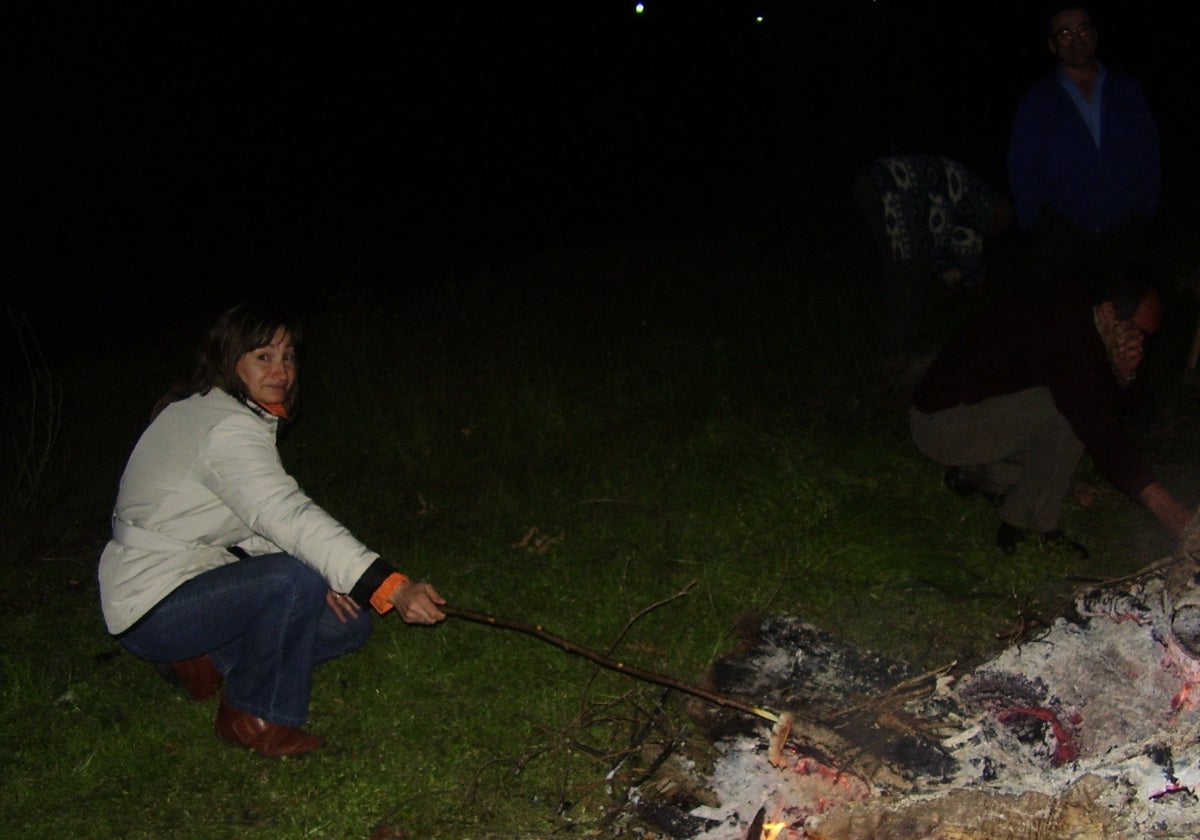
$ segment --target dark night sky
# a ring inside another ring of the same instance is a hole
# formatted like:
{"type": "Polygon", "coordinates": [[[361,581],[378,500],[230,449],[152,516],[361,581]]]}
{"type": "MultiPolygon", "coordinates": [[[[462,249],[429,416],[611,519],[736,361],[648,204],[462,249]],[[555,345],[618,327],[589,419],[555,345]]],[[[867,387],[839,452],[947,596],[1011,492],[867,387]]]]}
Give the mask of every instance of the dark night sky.
{"type": "MultiPolygon", "coordinates": [[[[374,277],[405,284],[499,260],[578,230],[620,230],[735,193],[768,201],[829,194],[870,156],[895,151],[937,151],[957,156],[989,178],[1000,182],[1008,122],[1022,89],[1050,67],[1036,4],[939,0],[839,0],[823,4],[780,0],[647,0],[648,14],[637,18],[625,0],[574,0],[549,4],[426,4],[294,6],[273,1],[232,6],[169,3],[45,4],[4,14],[16,70],[14,187],[10,192],[17,258],[8,295],[20,307],[61,301],[68,282],[83,285],[67,299],[77,312],[133,313],[143,299],[153,307],[374,277]]],[[[1101,18],[1101,55],[1139,77],[1162,123],[1171,192],[1193,182],[1191,113],[1192,29],[1151,1],[1101,18]]]]}

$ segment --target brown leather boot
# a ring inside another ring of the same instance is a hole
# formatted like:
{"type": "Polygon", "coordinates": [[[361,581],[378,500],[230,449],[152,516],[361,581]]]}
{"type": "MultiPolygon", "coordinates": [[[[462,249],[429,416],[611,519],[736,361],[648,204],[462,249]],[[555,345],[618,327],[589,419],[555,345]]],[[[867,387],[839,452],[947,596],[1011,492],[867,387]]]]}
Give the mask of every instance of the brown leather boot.
{"type": "Polygon", "coordinates": [[[222,739],[248,748],[262,755],[271,757],[303,755],[322,745],[324,739],[300,729],[275,724],[232,707],[222,697],[216,719],[216,732],[222,739]]]}
{"type": "Polygon", "coordinates": [[[161,676],[169,682],[184,689],[194,699],[200,701],[205,700],[215,695],[223,682],[223,676],[207,654],[190,659],[171,663],[158,663],[156,668],[161,676]]]}

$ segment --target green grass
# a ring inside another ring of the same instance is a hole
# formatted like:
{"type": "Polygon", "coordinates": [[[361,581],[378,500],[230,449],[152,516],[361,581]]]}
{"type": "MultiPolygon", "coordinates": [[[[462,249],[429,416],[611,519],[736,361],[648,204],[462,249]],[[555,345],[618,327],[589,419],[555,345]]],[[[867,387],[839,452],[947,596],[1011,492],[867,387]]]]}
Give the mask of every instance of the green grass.
{"type": "MultiPolygon", "coordinates": [[[[908,440],[903,402],[876,386],[871,371],[870,263],[857,237],[818,231],[809,239],[720,228],[565,247],[420,296],[339,292],[318,299],[306,347],[303,418],[281,443],[285,461],[315,498],[404,571],[431,580],[455,605],[531,623],[615,658],[692,683],[736,643],[738,617],[760,613],[794,613],[855,642],[927,668],[983,661],[1020,628],[1052,617],[1078,582],[1129,573],[1172,549],[1146,513],[1108,488],[1092,509],[1068,503],[1064,526],[1093,549],[1091,563],[1055,551],[1025,550],[1006,558],[994,549],[995,512],[982,501],[962,501],[941,487],[941,468],[921,458],[908,440]]],[[[364,650],[318,669],[310,725],[329,746],[300,760],[267,761],[218,741],[212,730],[213,705],[190,703],[106,635],[97,608],[94,568],[121,465],[156,395],[189,363],[194,334],[184,329],[153,350],[94,352],[63,367],[71,477],[58,510],[73,524],[51,548],[0,567],[0,821],[7,837],[238,838],[308,837],[519,838],[634,835],[630,823],[614,819],[625,793],[668,744],[702,758],[705,746],[684,712],[684,696],[604,669],[524,634],[453,619],[431,630],[384,618],[364,650]],[[97,382],[105,382],[105,410],[85,410],[97,382]]],[[[1164,333],[1152,373],[1173,428],[1143,442],[1171,484],[1190,502],[1198,499],[1195,397],[1179,382],[1194,310],[1183,300],[1164,333]]],[[[1104,486],[1086,461],[1080,477],[1104,486]]]]}

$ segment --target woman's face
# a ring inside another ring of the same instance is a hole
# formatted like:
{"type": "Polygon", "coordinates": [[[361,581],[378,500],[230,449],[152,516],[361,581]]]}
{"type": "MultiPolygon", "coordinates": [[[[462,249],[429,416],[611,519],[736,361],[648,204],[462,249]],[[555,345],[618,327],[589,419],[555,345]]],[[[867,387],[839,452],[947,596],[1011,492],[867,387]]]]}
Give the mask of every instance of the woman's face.
{"type": "Polygon", "coordinates": [[[243,354],[236,364],[236,371],[251,398],[260,404],[271,405],[283,402],[297,375],[295,350],[290,333],[280,326],[270,344],[243,354]]]}

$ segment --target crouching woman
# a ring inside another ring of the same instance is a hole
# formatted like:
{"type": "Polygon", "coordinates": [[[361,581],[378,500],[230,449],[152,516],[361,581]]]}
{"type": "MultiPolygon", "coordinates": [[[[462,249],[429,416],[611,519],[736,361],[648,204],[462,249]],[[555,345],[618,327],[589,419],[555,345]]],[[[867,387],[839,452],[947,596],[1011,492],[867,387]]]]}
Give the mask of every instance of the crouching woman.
{"type": "Polygon", "coordinates": [[[100,603],[107,627],[133,655],[156,664],[161,673],[199,699],[220,695],[215,727],[219,737],[267,756],[300,755],[322,745],[322,738],[304,730],[315,665],[361,647],[371,631],[370,609],[382,614],[394,609],[409,624],[434,624],[444,619],[444,601],[432,585],[404,577],[309,498],[283,467],[276,446],[276,432],[294,414],[298,397],[297,360],[302,327],[290,314],[267,305],[248,303],[226,310],[207,334],[193,379],[164,396],[132,452],[122,477],[112,520],[112,535],[99,560],[100,603]]]}

